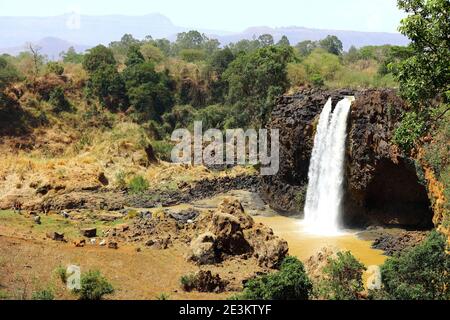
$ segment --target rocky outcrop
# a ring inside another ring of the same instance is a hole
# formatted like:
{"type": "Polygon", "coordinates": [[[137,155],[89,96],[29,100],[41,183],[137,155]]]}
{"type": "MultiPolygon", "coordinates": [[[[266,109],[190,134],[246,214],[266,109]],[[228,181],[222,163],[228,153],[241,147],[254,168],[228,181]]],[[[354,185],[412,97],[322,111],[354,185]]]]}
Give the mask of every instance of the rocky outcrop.
{"type": "Polygon", "coordinates": [[[266,198],[274,207],[290,213],[298,213],[302,211],[308,177],[309,162],[313,146],[316,127],[321,111],[328,98],[332,98],[334,107],[338,101],[347,95],[354,95],[356,99],[352,106],[348,126],[345,184],[346,188],[344,205],[345,209],[344,223],[348,225],[399,225],[430,226],[432,218],[426,187],[418,180],[416,164],[414,160],[404,156],[392,142],[394,132],[407,105],[396,95],[395,90],[374,90],[352,91],[348,90],[322,91],[315,89],[308,89],[294,95],[282,97],[273,112],[270,127],[280,129],[280,170],[278,175],[265,178],[262,191],[266,198]]]}
{"type": "Polygon", "coordinates": [[[277,267],[287,255],[288,251],[288,247],[287,242],[275,236],[272,230],[261,224],[256,224],[251,216],[246,213],[238,200],[230,198],[226,198],[219,206],[217,211],[212,214],[211,218],[204,220],[205,221],[210,220],[207,231],[192,241],[188,252],[186,256],[187,260],[195,262],[200,265],[213,264],[233,256],[253,257],[257,259],[258,265],[262,267],[273,268],[277,267]]]}

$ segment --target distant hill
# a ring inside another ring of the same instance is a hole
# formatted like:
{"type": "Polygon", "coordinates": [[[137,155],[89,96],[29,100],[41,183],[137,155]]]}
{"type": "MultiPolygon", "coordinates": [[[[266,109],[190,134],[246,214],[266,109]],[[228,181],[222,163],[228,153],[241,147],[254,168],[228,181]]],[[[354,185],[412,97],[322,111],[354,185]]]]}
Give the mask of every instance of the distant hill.
{"type": "Polygon", "coordinates": [[[283,35],[287,36],[293,46],[294,45],[305,40],[312,40],[314,41],[323,39],[328,35],[336,35],[343,43],[345,51],[353,45],[356,47],[360,47],[368,45],[383,45],[387,44],[396,45],[407,45],[409,42],[407,38],[398,33],[363,32],[356,31],[313,29],[293,26],[291,27],[273,28],[267,27],[253,27],[247,29],[241,33],[218,37],[221,43],[226,43],[235,42],[244,39],[251,39],[259,36],[262,34],[272,34],[277,42],[283,35]]]}
{"type": "MultiPolygon", "coordinates": [[[[180,27],[173,24],[170,19],[160,14],[150,14],[139,16],[109,15],[103,16],[93,16],[81,15],[75,19],[79,24],[73,24],[73,15],[68,14],[58,16],[48,17],[0,17],[0,30],[9,30],[0,34],[0,53],[16,54],[24,49],[24,44],[28,42],[37,43],[43,48],[42,52],[46,54],[51,58],[57,58],[61,51],[65,51],[68,47],[74,46],[79,52],[98,44],[108,44],[112,41],[118,40],[126,33],[130,33],[136,38],[141,39],[150,34],[154,38],[167,38],[174,41],[177,33],[197,28],[180,27]]],[[[304,40],[320,40],[330,34],[338,36],[343,42],[345,50],[352,45],[359,47],[367,45],[381,45],[385,44],[404,45],[408,43],[408,39],[397,33],[384,33],[314,29],[294,26],[292,27],[273,28],[267,27],[253,27],[239,33],[234,33],[225,31],[198,29],[199,31],[218,39],[224,45],[244,39],[251,39],[265,33],[272,34],[276,40],[280,39],[283,35],[287,36],[293,45],[304,40]]]]}
{"type": "MultiPolygon", "coordinates": [[[[87,46],[75,44],[58,38],[51,37],[47,37],[37,42],[32,43],[41,48],[40,53],[46,55],[49,59],[54,60],[58,60],[61,52],[66,51],[72,46],[78,52],[83,52],[92,46],[87,46]]],[[[28,50],[26,42],[23,45],[14,47],[6,48],[0,48],[0,53],[6,53],[12,55],[16,55],[24,51],[28,50]]]]}

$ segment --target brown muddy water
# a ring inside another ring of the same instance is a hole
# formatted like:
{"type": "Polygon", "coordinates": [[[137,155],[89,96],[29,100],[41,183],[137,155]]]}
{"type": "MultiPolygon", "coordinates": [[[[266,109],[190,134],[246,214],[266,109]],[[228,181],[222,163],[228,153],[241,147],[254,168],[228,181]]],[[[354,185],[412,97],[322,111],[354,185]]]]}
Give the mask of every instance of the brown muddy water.
{"type": "Polygon", "coordinates": [[[303,221],[299,219],[280,216],[267,217],[261,216],[259,217],[254,217],[255,221],[262,223],[272,228],[275,234],[288,242],[290,255],[295,256],[301,260],[305,261],[325,247],[334,247],[344,251],[349,251],[366,266],[381,265],[385,262],[386,258],[381,250],[376,250],[371,248],[372,242],[359,239],[356,230],[348,230],[342,233],[342,235],[326,237],[318,235],[311,234],[305,231],[303,221]]]}
{"type": "Polygon", "coordinates": [[[383,251],[370,248],[373,242],[360,239],[357,235],[360,230],[347,230],[340,235],[327,237],[308,233],[301,220],[297,218],[281,216],[262,201],[258,194],[246,191],[239,190],[235,190],[230,192],[207,199],[191,203],[190,206],[199,209],[215,209],[224,198],[229,197],[233,197],[240,200],[246,212],[253,216],[256,222],[262,223],[273,229],[274,234],[284,239],[288,242],[290,255],[295,256],[304,262],[317,253],[325,247],[333,247],[343,251],[349,251],[367,267],[374,265],[382,265],[385,261],[387,257],[383,255],[383,251]]]}

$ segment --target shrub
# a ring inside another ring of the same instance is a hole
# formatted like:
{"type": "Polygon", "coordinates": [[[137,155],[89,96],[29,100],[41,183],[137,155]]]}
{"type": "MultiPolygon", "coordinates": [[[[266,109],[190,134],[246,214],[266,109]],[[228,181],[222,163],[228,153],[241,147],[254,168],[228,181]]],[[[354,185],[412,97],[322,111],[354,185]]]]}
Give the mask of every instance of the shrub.
{"type": "Polygon", "coordinates": [[[59,277],[62,282],[62,283],[66,284],[67,282],[67,273],[66,269],[62,266],[58,266],[55,270],[55,274],[59,277]]]}
{"type": "Polygon", "coordinates": [[[170,162],[171,160],[171,154],[173,147],[173,146],[170,142],[166,141],[153,141],[152,145],[154,152],[158,159],[162,160],[163,161],[170,162]]]}
{"type": "Polygon", "coordinates": [[[256,278],[246,282],[243,294],[233,297],[233,299],[254,300],[308,300],[312,290],[312,284],[305,272],[303,264],[296,257],[287,257],[280,266],[280,271],[275,273],[256,278]]]}
{"type": "Polygon", "coordinates": [[[64,72],[64,68],[60,63],[51,61],[47,63],[47,72],[49,73],[53,73],[59,76],[61,76],[64,72]]]}
{"type": "Polygon", "coordinates": [[[413,148],[418,139],[422,136],[425,130],[425,123],[423,118],[415,112],[409,112],[404,115],[399,127],[395,130],[394,137],[394,143],[398,145],[401,149],[407,153],[409,153],[413,148]]]}
{"type": "Polygon", "coordinates": [[[197,279],[195,274],[191,274],[187,275],[183,275],[180,279],[180,283],[183,290],[187,292],[190,292],[195,288],[197,279]]]}
{"type": "Polygon", "coordinates": [[[157,300],[163,301],[170,300],[170,295],[165,293],[162,293],[156,297],[156,301],[157,300]]]}
{"type": "Polygon", "coordinates": [[[384,289],[391,299],[408,300],[450,300],[450,295],[449,287],[450,281],[450,257],[446,252],[446,241],[444,236],[434,230],[423,243],[397,256],[388,259],[381,269],[384,289]]]}
{"type": "Polygon", "coordinates": [[[69,102],[66,98],[64,93],[64,89],[60,87],[58,87],[51,91],[49,98],[49,103],[52,105],[53,111],[57,112],[69,111],[71,107],[69,102]]]}
{"type": "Polygon", "coordinates": [[[349,252],[338,252],[336,258],[329,258],[328,263],[323,270],[326,278],[319,283],[319,294],[320,296],[329,300],[357,300],[360,294],[364,289],[362,278],[363,272],[367,269],[349,252]]]}
{"type": "Polygon", "coordinates": [[[118,188],[123,190],[127,188],[127,184],[125,180],[126,176],[126,173],[122,171],[120,171],[116,173],[115,178],[115,183],[118,188]]]}
{"type": "Polygon", "coordinates": [[[32,300],[43,300],[47,301],[54,300],[54,295],[52,291],[48,289],[44,289],[46,290],[37,291],[32,294],[32,300]]]}
{"type": "Polygon", "coordinates": [[[138,175],[138,176],[133,177],[128,184],[128,189],[129,189],[131,193],[142,193],[149,189],[149,184],[147,180],[143,177],[138,175]]]}
{"type": "Polygon", "coordinates": [[[86,273],[82,274],[81,279],[81,289],[75,291],[75,293],[79,295],[79,300],[100,300],[106,295],[112,294],[114,291],[113,287],[107,280],[99,271],[89,271],[86,273]]]}
{"type": "Polygon", "coordinates": [[[312,84],[319,87],[324,86],[324,81],[322,77],[318,74],[314,74],[311,76],[311,80],[312,84]]]}

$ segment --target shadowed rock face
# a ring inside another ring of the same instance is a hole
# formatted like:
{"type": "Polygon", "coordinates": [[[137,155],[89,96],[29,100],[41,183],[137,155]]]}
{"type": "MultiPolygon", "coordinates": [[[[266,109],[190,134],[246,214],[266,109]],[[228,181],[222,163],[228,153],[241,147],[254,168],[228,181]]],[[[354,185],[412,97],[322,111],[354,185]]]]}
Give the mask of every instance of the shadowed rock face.
{"type": "Polygon", "coordinates": [[[276,208],[284,210],[289,213],[297,213],[302,210],[298,195],[304,191],[308,181],[308,168],[314,140],[315,130],[319,116],[326,101],[331,97],[334,105],[347,94],[356,96],[349,119],[347,144],[344,211],[343,222],[347,225],[360,226],[376,224],[386,225],[425,226],[431,225],[432,215],[426,189],[418,180],[414,161],[403,156],[392,142],[393,133],[400,120],[405,104],[392,90],[336,91],[322,91],[309,89],[292,96],[282,97],[273,113],[270,127],[280,129],[280,171],[277,176],[265,178],[262,190],[267,199],[276,208]]]}

